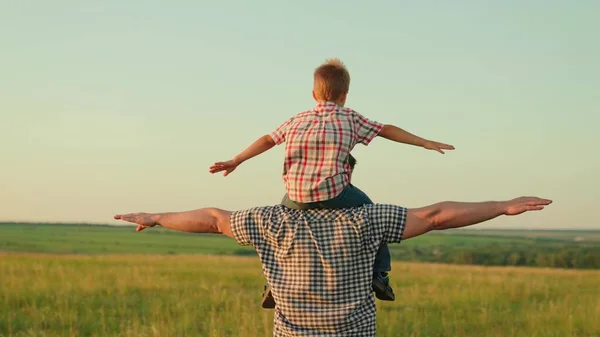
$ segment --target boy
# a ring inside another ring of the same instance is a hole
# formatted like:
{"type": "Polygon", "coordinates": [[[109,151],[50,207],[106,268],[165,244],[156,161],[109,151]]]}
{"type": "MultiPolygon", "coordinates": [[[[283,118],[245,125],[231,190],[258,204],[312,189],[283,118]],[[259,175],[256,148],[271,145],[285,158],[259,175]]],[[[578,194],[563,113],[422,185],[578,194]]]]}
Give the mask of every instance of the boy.
{"type": "MultiPolygon", "coordinates": [[[[351,109],[344,107],[350,84],[350,75],[344,64],[338,59],[332,59],[315,69],[314,76],[313,98],[317,101],[317,107],[298,114],[282,124],[273,132],[260,138],[230,161],[214,163],[210,168],[211,173],[224,171],[224,177],[234,171],[238,165],[284,142],[286,143],[283,177],[287,192],[281,203],[290,208],[298,209],[355,207],[372,202],[362,191],[350,184],[351,169],[349,160],[351,151],[358,142],[367,145],[377,136],[401,143],[413,145],[437,151],[443,154],[443,150],[454,150],[453,146],[424,139],[409,133],[393,125],[385,125],[368,119],[351,109]]],[[[378,299],[393,301],[395,297],[389,283],[388,273],[391,269],[390,253],[387,245],[382,245],[377,253],[373,277],[373,289],[378,299]]],[[[263,307],[275,307],[267,287],[263,299],[263,307]]]]}

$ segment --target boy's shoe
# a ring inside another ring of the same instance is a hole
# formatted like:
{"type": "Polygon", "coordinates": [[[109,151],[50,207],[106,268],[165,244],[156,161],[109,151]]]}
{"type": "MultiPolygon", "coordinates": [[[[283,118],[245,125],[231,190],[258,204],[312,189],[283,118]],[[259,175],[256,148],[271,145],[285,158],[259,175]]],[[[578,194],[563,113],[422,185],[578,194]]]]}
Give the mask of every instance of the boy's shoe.
{"type": "Polygon", "coordinates": [[[389,276],[385,273],[378,272],[374,273],[372,287],[376,297],[380,300],[385,301],[395,301],[395,296],[393,290],[389,285],[389,276]]]}
{"type": "Polygon", "coordinates": [[[270,286],[267,282],[264,287],[264,290],[262,296],[262,308],[268,309],[272,309],[275,308],[275,301],[272,295],[270,286]]]}

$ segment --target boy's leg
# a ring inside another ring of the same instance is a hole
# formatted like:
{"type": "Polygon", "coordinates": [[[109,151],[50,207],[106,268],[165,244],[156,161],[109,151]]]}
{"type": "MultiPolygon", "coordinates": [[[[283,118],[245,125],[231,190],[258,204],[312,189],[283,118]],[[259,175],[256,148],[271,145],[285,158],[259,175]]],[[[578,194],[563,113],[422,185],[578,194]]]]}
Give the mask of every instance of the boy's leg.
{"type": "Polygon", "coordinates": [[[391,271],[391,256],[388,245],[384,242],[379,248],[375,257],[374,272],[385,273],[391,271]]]}
{"type": "Polygon", "coordinates": [[[298,203],[290,199],[287,193],[286,193],[282,199],[281,204],[291,209],[304,210],[318,208],[318,203],[311,203],[307,204],[303,203],[298,203]]]}
{"type": "Polygon", "coordinates": [[[361,190],[353,185],[350,184],[344,188],[344,189],[339,195],[332,199],[324,201],[319,203],[320,208],[331,209],[339,209],[344,208],[357,207],[362,206],[366,204],[373,204],[370,198],[361,190]]]}
{"type": "Polygon", "coordinates": [[[389,278],[388,274],[391,269],[391,256],[388,245],[385,243],[380,246],[375,257],[374,267],[373,288],[377,298],[381,300],[394,301],[395,297],[393,290],[389,284],[389,278]]]}

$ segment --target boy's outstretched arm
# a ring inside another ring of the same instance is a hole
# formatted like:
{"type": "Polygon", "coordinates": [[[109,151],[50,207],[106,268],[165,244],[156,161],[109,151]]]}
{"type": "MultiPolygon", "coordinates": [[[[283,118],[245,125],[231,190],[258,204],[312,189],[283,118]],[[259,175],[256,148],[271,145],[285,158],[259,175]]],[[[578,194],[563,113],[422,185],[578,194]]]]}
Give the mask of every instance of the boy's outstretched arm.
{"type": "Polygon", "coordinates": [[[393,125],[387,125],[387,124],[383,126],[378,136],[394,141],[401,143],[418,146],[427,149],[436,151],[444,155],[444,150],[455,150],[454,146],[425,139],[421,138],[393,125]]]}
{"type": "Polygon", "coordinates": [[[223,175],[226,176],[230,173],[234,171],[236,167],[245,161],[254,157],[270,149],[276,145],[275,141],[274,141],[270,135],[264,135],[258,139],[251,145],[239,154],[229,161],[219,162],[214,163],[209,169],[210,173],[215,173],[219,172],[224,171],[223,175]]]}

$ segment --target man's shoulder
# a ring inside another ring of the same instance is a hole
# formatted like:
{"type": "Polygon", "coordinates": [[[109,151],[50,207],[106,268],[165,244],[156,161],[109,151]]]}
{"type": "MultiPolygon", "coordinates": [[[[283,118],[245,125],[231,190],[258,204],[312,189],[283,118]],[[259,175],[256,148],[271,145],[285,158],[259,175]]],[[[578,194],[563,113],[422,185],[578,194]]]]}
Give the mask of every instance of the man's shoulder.
{"type": "Polygon", "coordinates": [[[231,231],[235,240],[242,245],[251,245],[255,246],[264,240],[264,233],[266,229],[284,225],[285,211],[284,207],[280,205],[275,206],[260,206],[232,212],[230,216],[231,231]]]}
{"type": "Polygon", "coordinates": [[[387,218],[394,217],[402,214],[406,212],[406,208],[401,206],[390,204],[374,203],[376,204],[369,204],[364,206],[366,211],[367,211],[369,220],[375,221],[379,221],[384,220],[387,218]]]}
{"type": "Polygon", "coordinates": [[[237,211],[232,212],[230,218],[232,223],[237,223],[247,221],[263,221],[267,219],[273,219],[286,214],[292,213],[292,210],[282,205],[272,205],[270,206],[259,206],[237,211]]]}
{"type": "Polygon", "coordinates": [[[389,204],[382,204],[377,203],[373,204],[367,204],[355,207],[342,208],[338,209],[313,209],[304,211],[309,219],[313,217],[318,218],[327,218],[332,219],[340,216],[360,218],[368,221],[375,220],[380,220],[387,217],[393,217],[406,211],[406,209],[401,206],[389,204]]]}
{"type": "Polygon", "coordinates": [[[257,206],[244,209],[235,211],[232,212],[232,216],[234,214],[240,215],[238,214],[264,214],[269,212],[278,206],[278,205],[273,206],[269,205],[267,206],[257,206]]]}
{"type": "Polygon", "coordinates": [[[252,207],[242,210],[235,211],[231,214],[284,214],[292,215],[299,212],[319,214],[332,213],[339,213],[346,212],[359,213],[365,211],[376,213],[395,212],[404,209],[404,207],[392,204],[376,203],[371,204],[366,204],[361,206],[336,209],[330,209],[318,208],[302,211],[291,209],[280,204],[274,205],[252,207]]]}

